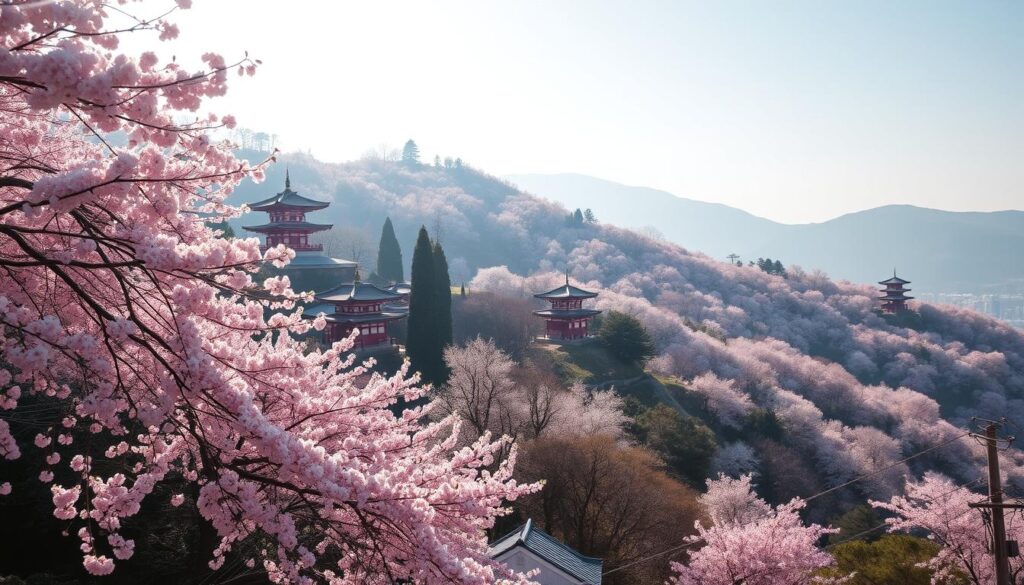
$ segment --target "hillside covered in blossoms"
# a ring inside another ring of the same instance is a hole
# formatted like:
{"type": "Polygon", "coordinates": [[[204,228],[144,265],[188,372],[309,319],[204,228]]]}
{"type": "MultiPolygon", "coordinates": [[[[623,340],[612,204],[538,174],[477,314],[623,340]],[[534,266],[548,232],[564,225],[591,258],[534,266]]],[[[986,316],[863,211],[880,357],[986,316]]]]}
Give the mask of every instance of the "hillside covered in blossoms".
{"type": "MultiPolygon", "coordinates": [[[[1024,425],[1024,336],[1020,331],[975,312],[921,303],[914,313],[898,317],[878,315],[875,285],[833,281],[820,272],[789,265],[784,276],[767,273],[755,267],[740,267],[632,231],[598,223],[572,224],[565,219],[569,211],[473,168],[414,167],[371,158],[335,166],[296,154],[268,171],[269,188],[281,183],[285,165],[310,196],[334,202],[325,216],[339,225],[376,226],[389,214],[405,247],[421,224],[441,230],[455,279],[463,279],[471,290],[487,290],[504,296],[528,298],[561,282],[567,269],[573,280],[600,292],[596,308],[634,313],[655,338],[658,354],[651,366],[685,381],[689,391],[703,395],[722,428],[739,431],[753,409],[767,409],[779,418],[793,446],[826,485],[837,485],[855,476],[956,437],[973,416],[1007,418],[1024,425]]],[[[886,497],[900,490],[905,475],[935,468],[962,479],[974,479],[984,461],[982,449],[970,441],[957,442],[859,485],[865,497],[886,497]]],[[[235,204],[257,199],[268,187],[245,183],[232,195],[235,204]]],[[[1024,479],[1017,467],[1024,459],[1013,450],[1003,465],[1012,478],[1024,479]]],[[[879,266],[880,280],[892,268],[879,266]]]]}

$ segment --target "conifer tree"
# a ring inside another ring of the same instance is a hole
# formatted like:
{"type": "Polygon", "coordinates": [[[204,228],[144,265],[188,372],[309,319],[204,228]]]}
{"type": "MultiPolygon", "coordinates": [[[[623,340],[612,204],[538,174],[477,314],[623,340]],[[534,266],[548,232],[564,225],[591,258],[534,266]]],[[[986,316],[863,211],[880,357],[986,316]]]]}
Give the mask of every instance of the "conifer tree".
{"type": "Polygon", "coordinates": [[[414,369],[422,374],[423,381],[433,383],[437,381],[443,365],[442,348],[438,342],[437,329],[437,287],[435,275],[435,264],[432,244],[425,226],[421,226],[414,250],[411,270],[412,288],[410,295],[406,351],[414,369]]]}
{"type": "Polygon", "coordinates": [[[435,286],[437,295],[436,302],[437,326],[436,333],[438,345],[442,349],[452,343],[453,335],[452,331],[451,290],[451,284],[448,265],[445,253],[440,243],[435,241],[433,248],[435,286]]]}
{"type": "Polygon", "coordinates": [[[386,282],[404,282],[404,274],[402,254],[400,246],[396,237],[392,222],[388,216],[383,226],[378,251],[376,272],[378,276],[386,282]]]}
{"type": "Polygon", "coordinates": [[[404,144],[402,155],[402,163],[408,166],[415,167],[420,166],[419,155],[419,149],[416,143],[411,139],[404,144]]]}

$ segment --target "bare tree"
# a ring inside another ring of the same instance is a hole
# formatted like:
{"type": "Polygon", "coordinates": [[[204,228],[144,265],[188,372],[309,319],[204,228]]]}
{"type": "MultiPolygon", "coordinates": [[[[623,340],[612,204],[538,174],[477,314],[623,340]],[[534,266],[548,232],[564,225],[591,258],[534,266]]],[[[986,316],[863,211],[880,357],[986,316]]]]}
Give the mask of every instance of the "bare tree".
{"type": "Polygon", "coordinates": [[[324,253],[330,256],[336,255],[363,265],[372,264],[375,259],[375,245],[371,233],[365,228],[353,226],[337,226],[333,229],[315,234],[311,237],[312,242],[323,244],[324,253]]]}

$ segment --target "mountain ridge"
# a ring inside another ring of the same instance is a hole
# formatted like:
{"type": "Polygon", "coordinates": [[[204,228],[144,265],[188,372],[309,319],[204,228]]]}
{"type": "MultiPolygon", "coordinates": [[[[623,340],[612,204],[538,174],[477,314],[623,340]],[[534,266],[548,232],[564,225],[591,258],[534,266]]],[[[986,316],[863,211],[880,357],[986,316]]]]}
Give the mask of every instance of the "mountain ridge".
{"type": "Polygon", "coordinates": [[[505,179],[529,192],[572,207],[591,207],[600,219],[632,228],[654,227],[672,242],[722,259],[733,252],[748,260],[759,257],[771,257],[809,269],[821,269],[833,277],[863,283],[874,282],[894,265],[931,292],[1011,292],[1024,289],[1024,263],[1012,252],[1024,246],[1024,211],[1016,210],[958,212],[904,204],[893,204],[847,213],[822,222],[784,224],[727,205],[687,198],[649,187],[631,186],[575,173],[508,175],[505,179]]]}

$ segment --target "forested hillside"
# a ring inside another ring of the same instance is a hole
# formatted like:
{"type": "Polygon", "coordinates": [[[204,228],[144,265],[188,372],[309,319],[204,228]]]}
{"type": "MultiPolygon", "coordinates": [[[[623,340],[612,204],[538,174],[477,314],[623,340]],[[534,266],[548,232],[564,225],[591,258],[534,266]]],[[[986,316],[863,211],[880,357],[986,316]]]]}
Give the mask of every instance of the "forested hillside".
{"type": "MultiPolygon", "coordinates": [[[[1024,425],[1024,337],[1020,332],[977,313],[930,305],[919,305],[916,313],[897,319],[876,315],[873,287],[831,281],[822,274],[788,266],[785,275],[768,274],[755,267],[739,267],[610,225],[570,221],[568,209],[518,191],[503,181],[468,167],[446,168],[369,159],[340,165],[323,164],[305,156],[289,156],[270,169],[264,185],[243,184],[232,197],[238,203],[279,190],[285,167],[291,167],[293,184],[304,194],[333,201],[322,219],[376,230],[390,214],[404,249],[410,250],[414,231],[423,223],[438,231],[451,260],[453,280],[468,279],[470,290],[524,298],[555,285],[567,269],[573,279],[600,293],[596,307],[636,314],[653,335],[659,351],[651,366],[682,381],[690,392],[705,395],[707,408],[739,436],[751,413],[766,411],[777,417],[786,433],[786,441],[824,485],[833,485],[959,435],[971,416],[1005,417],[1024,425]]],[[[899,490],[905,474],[936,468],[961,479],[973,479],[983,459],[980,447],[969,441],[958,441],[858,485],[862,496],[885,497],[899,490]]],[[[1024,460],[1012,450],[1003,465],[1012,479],[1022,475],[1016,466],[1024,460]]]]}

